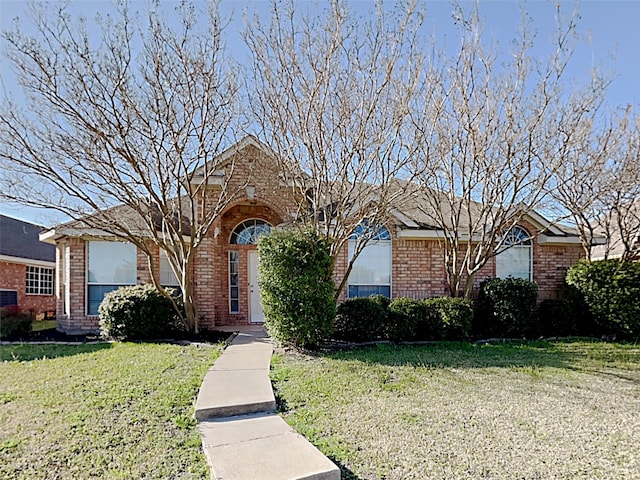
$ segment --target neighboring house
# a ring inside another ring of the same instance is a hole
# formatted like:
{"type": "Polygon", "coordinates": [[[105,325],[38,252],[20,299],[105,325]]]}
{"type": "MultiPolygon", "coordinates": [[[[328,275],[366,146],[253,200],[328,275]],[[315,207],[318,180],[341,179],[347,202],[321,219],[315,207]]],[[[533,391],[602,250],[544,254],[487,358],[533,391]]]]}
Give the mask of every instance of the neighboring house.
{"type": "Polygon", "coordinates": [[[31,310],[37,313],[55,312],[56,307],[55,284],[56,248],[52,245],[39,241],[39,235],[42,231],[43,227],[2,215],[0,215],[0,306],[16,305],[25,310],[31,310]]]}
{"type": "Polygon", "coordinates": [[[594,245],[591,250],[591,260],[597,260],[619,258],[623,257],[623,253],[626,253],[625,258],[632,260],[640,260],[640,198],[629,205],[627,209],[622,209],[622,214],[619,218],[617,213],[612,213],[608,216],[603,218],[596,226],[596,233],[607,240],[602,244],[594,245]]]}
{"type": "MultiPolygon", "coordinates": [[[[278,225],[289,224],[295,216],[296,206],[289,198],[269,149],[252,137],[248,137],[222,154],[222,158],[234,159],[234,178],[255,170],[261,174],[238,179],[241,185],[250,177],[244,197],[231,204],[214,223],[198,250],[192,275],[201,328],[225,325],[242,325],[263,322],[258,283],[258,261],[256,241],[258,235],[278,225]]],[[[88,228],[80,222],[69,222],[43,233],[41,239],[56,245],[58,253],[57,311],[58,329],[65,331],[98,329],[97,309],[105,293],[121,286],[150,282],[145,256],[131,244],[115,241],[97,230],[88,228]]],[[[377,293],[393,297],[404,296],[424,298],[447,294],[443,252],[438,233],[429,223],[429,219],[419,207],[420,197],[416,196],[392,215],[392,219],[357,259],[343,296],[366,296],[377,293]]],[[[578,235],[568,230],[551,224],[538,215],[532,215],[510,233],[513,240],[528,239],[488,262],[474,279],[476,283],[496,275],[528,278],[538,283],[541,298],[552,298],[564,281],[567,268],[583,255],[578,235]]],[[[166,260],[159,251],[156,259],[162,284],[169,285],[174,280],[166,260]]],[[[352,248],[346,248],[337,261],[336,272],[339,276],[345,271],[352,248]]]]}

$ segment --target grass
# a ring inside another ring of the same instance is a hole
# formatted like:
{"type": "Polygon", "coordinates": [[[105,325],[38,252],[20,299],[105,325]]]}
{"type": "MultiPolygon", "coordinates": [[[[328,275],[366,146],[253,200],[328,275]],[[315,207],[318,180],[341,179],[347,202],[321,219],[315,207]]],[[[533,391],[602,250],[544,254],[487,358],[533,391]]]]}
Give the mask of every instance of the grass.
{"type": "Polygon", "coordinates": [[[220,353],[220,348],[205,349],[164,344],[137,344],[117,343],[78,346],[40,345],[0,346],[0,479],[80,479],[93,478],[116,479],[204,479],[210,476],[193,417],[194,399],[206,370],[220,353]]]}
{"type": "Polygon", "coordinates": [[[54,329],[56,326],[56,320],[37,320],[32,323],[32,331],[40,331],[54,329]]]}
{"type": "Polygon", "coordinates": [[[344,479],[640,479],[640,346],[583,342],[563,343],[534,343],[494,345],[443,344],[419,347],[384,346],[352,351],[309,356],[291,353],[273,357],[272,378],[284,419],[341,466],[344,479]]]}

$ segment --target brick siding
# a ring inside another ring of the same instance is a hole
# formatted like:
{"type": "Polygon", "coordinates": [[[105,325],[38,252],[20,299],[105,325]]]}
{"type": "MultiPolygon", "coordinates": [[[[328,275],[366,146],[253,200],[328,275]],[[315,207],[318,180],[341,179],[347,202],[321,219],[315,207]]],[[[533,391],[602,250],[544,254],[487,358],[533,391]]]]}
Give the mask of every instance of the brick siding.
{"type": "MultiPolygon", "coordinates": [[[[248,263],[249,252],[257,249],[256,245],[231,245],[229,241],[233,228],[247,219],[261,219],[274,226],[290,221],[297,205],[290,190],[282,183],[275,165],[253,146],[248,146],[237,155],[233,168],[233,174],[228,191],[233,192],[233,200],[211,226],[196,253],[191,277],[201,328],[205,329],[217,326],[249,324],[248,263]],[[229,251],[238,251],[239,257],[240,312],[231,314],[229,302],[229,251]]],[[[395,228],[392,224],[389,228],[392,235],[392,297],[404,296],[423,298],[446,295],[449,291],[446,279],[442,246],[435,240],[418,240],[398,239],[395,228]]],[[[58,273],[57,286],[58,308],[58,328],[63,331],[98,330],[98,316],[86,316],[86,241],[79,238],[66,238],[58,242],[58,273]],[[70,288],[69,305],[65,305],[65,286],[70,288]]],[[[553,297],[563,283],[567,268],[583,256],[580,245],[541,245],[533,241],[533,279],[539,286],[541,299],[553,297]]],[[[137,283],[151,282],[146,256],[141,252],[137,253],[137,283]]],[[[495,259],[491,258],[474,277],[474,291],[478,290],[480,282],[495,275],[495,259]]],[[[334,273],[335,282],[339,283],[347,270],[347,247],[337,255],[334,273]]],[[[212,185],[200,208],[215,209],[220,186],[212,185]]],[[[149,246],[154,259],[155,268],[159,269],[159,253],[157,247],[149,246]]],[[[524,224],[525,228],[533,233],[534,225],[524,224]]],[[[339,299],[346,298],[346,287],[339,299]]],[[[24,274],[20,275],[24,289],[24,274]]]]}
{"type": "Polygon", "coordinates": [[[26,267],[28,265],[2,261],[0,264],[0,289],[12,290],[17,292],[17,298],[18,306],[24,310],[30,310],[37,314],[41,314],[50,311],[55,311],[56,305],[56,299],[55,295],[26,294],[26,267]]]}

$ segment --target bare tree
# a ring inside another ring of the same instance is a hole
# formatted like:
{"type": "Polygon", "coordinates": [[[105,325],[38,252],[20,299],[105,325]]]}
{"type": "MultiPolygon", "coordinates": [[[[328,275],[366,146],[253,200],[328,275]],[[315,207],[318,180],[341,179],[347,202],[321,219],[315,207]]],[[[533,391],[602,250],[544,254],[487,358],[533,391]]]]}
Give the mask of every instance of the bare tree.
{"type": "Polygon", "coordinates": [[[568,151],[576,142],[580,143],[581,125],[597,114],[607,82],[595,73],[590,83],[580,91],[567,91],[565,70],[571,58],[574,44],[576,11],[568,20],[562,20],[559,10],[554,52],[544,61],[538,61],[531,52],[535,42],[524,14],[520,33],[511,44],[513,50],[500,56],[495,44],[487,42],[483,34],[479,7],[477,3],[466,12],[458,5],[455,20],[460,30],[460,47],[452,54],[442,48],[437,50],[421,82],[422,96],[412,111],[415,128],[415,144],[419,146],[415,169],[420,175],[424,214],[439,233],[445,257],[446,273],[451,295],[469,297],[472,293],[474,276],[489,260],[507,247],[504,243],[506,232],[543,204],[550,184],[568,151]]]}
{"type": "Polygon", "coordinates": [[[602,170],[596,172],[598,189],[590,192],[596,207],[591,220],[592,227],[597,234],[604,235],[606,243],[601,249],[603,258],[618,256],[624,262],[640,258],[640,117],[632,115],[630,108],[614,128],[614,146],[602,170]]]}
{"type": "MultiPolygon", "coordinates": [[[[372,15],[357,17],[342,0],[334,0],[321,12],[297,11],[294,2],[273,1],[270,20],[266,24],[256,17],[248,20],[244,37],[252,53],[253,63],[249,88],[254,121],[260,128],[261,135],[268,138],[281,163],[280,168],[299,200],[300,222],[330,240],[334,265],[357,227],[364,224],[381,225],[387,222],[395,200],[406,194],[408,183],[395,182],[393,178],[406,176],[414,147],[405,138],[409,106],[417,92],[423,56],[416,38],[423,17],[413,1],[389,11],[378,2],[372,15]]],[[[353,263],[376,230],[370,227],[358,238],[344,276],[338,280],[337,297],[344,288],[353,263]]]]}
{"type": "Polygon", "coordinates": [[[213,221],[238,193],[229,188],[233,164],[220,171],[215,161],[228,143],[238,114],[237,72],[224,50],[222,20],[216,2],[209,2],[203,12],[184,2],[176,5],[176,15],[169,24],[158,3],[151,3],[143,13],[132,12],[126,0],[116,4],[114,13],[95,17],[96,29],[84,18],[74,18],[65,6],[30,5],[31,33],[23,33],[17,20],[14,30],[3,32],[8,57],[29,102],[24,108],[5,96],[0,116],[0,157],[3,165],[1,198],[31,206],[54,208],[87,226],[122,240],[132,242],[147,255],[154,284],[167,295],[157,278],[152,245],[164,250],[180,285],[186,313],[183,319],[190,331],[199,330],[190,272],[196,250],[213,221]]]}

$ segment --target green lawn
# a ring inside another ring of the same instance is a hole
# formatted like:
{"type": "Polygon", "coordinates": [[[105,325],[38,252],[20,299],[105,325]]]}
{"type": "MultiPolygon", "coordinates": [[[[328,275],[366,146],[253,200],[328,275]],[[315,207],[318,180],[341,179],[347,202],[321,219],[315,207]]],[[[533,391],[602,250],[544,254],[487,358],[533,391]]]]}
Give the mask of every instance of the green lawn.
{"type": "Polygon", "coordinates": [[[74,479],[95,478],[118,479],[207,479],[209,473],[193,418],[194,399],[206,371],[221,351],[217,346],[211,349],[170,345],[116,343],[78,346],[0,346],[0,479],[74,479]]]}
{"type": "Polygon", "coordinates": [[[285,419],[342,467],[344,479],[640,479],[640,346],[598,343],[575,342],[490,345],[445,344],[420,347],[377,347],[347,352],[308,356],[297,354],[278,355],[273,358],[272,380],[285,419]]]}
{"type": "Polygon", "coordinates": [[[41,331],[45,330],[54,329],[56,328],[56,320],[37,320],[39,321],[34,321],[32,324],[32,331],[41,331]]]}

